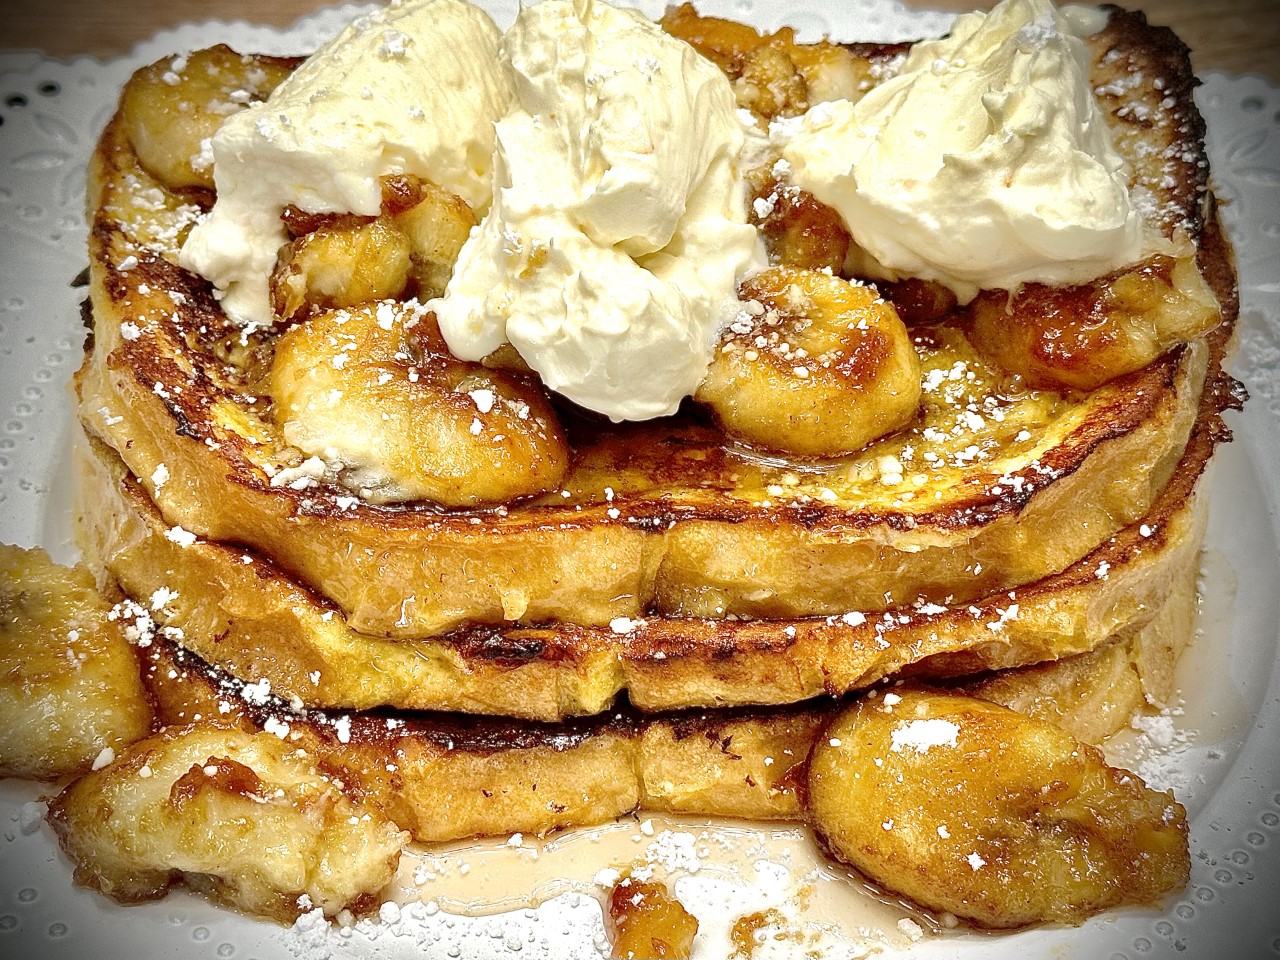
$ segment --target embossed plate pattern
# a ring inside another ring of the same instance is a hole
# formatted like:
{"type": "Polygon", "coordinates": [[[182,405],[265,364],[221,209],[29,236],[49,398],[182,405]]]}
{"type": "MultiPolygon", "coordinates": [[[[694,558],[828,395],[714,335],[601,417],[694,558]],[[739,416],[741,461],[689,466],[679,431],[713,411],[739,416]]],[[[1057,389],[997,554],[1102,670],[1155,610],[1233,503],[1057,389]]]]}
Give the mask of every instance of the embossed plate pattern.
{"type": "MultiPolygon", "coordinates": [[[[1219,455],[1209,547],[1225,558],[1226,575],[1208,576],[1202,683],[1184,691],[1188,709],[1203,725],[1182,731],[1172,754],[1144,771],[1161,786],[1173,784],[1192,815],[1192,884],[1161,912],[1128,910],[1105,915],[1074,929],[1052,928],[994,937],[973,934],[931,938],[902,951],[904,957],[1006,958],[1040,956],[1141,960],[1150,957],[1280,957],[1280,671],[1276,670],[1280,609],[1280,102],[1280,89],[1260,79],[1209,75],[1197,98],[1208,119],[1215,182],[1238,253],[1243,305],[1238,373],[1254,396],[1243,415],[1231,418],[1238,440],[1219,455]]],[[[241,49],[277,53],[307,52],[342,26],[361,8],[323,10],[286,31],[216,21],[161,33],[121,60],[56,62],[31,54],[0,52],[0,488],[0,541],[44,545],[60,559],[72,561],[68,456],[74,410],[67,384],[80,356],[79,293],[69,283],[84,265],[83,170],[97,133],[113,109],[118,89],[134,68],[165,54],[226,41],[241,49]]],[[[538,909],[476,919],[424,915],[390,928],[394,935],[307,940],[177,893],[161,903],[125,909],[71,886],[70,869],[31,803],[42,794],[39,785],[0,782],[0,955],[16,957],[114,957],[269,958],[340,956],[599,957],[603,938],[596,901],[576,894],[553,899],[538,909]]],[[[863,0],[855,7],[773,0],[733,0],[702,7],[768,28],[790,22],[808,38],[823,32],[863,39],[898,39],[939,34],[949,22],[949,14],[906,11],[891,0],[863,0]]],[[[488,3],[501,24],[510,20],[515,3],[488,3]]],[[[830,956],[859,956],[856,944],[830,956]]],[[[643,4],[650,15],[661,12],[661,2],[643,4]]]]}

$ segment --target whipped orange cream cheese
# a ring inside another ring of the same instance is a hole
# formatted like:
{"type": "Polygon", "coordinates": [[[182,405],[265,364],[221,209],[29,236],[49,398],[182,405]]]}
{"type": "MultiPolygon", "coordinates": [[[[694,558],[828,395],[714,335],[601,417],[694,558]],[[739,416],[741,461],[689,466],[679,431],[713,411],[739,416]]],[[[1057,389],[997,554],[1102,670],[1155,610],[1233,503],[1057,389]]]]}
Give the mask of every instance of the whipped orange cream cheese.
{"type": "Polygon", "coordinates": [[[508,341],[551,389],[614,420],[645,419],[672,413],[705,377],[717,332],[739,312],[736,287],[749,268],[762,266],[755,229],[746,224],[745,196],[738,163],[744,140],[730,83],[717,67],[640,15],[589,0],[549,0],[521,11],[502,45],[516,85],[515,103],[497,126],[493,208],[463,249],[444,297],[432,302],[449,348],[462,359],[477,361],[508,341]]]}
{"type": "Polygon", "coordinates": [[[244,323],[266,325],[272,321],[268,282],[280,246],[289,239],[279,216],[290,203],[308,212],[378,215],[381,201],[380,176],[398,173],[414,174],[436,182],[481,210],[489,204],[494,121],[504,114],[512,94],[509,78],[498,57],[501,34],[486,12],[462,0],[427,0],[386,7],[355,21],[302,65],[264,101],[228,118],[211,141],[217,199],[211,214],[193,229],[181,252],[180,263],[214,283],[227,314],[244,323]]]}
{"type": "Polygon", "coordinates": [[[1143,250],[1142,220],[1129,195],[1126,166],[1115,149],[1089,83],[1089,55],[1082,38],[1102,27],[1106,18],[1082,8],[1055,9],[1049,0],[1006,0],[989,12],[959,16],[948,38],[914,45],[900,70],[857,102],[835,101],[811,109],[783,151],[795,184],[839,211],[856,243],[848,268],[859,275],[895,279],[910,276],[944,283],[966,303],[981,289],[1014,289],[1026,282],[1081,283],[1138,260],[1143,250]]]}

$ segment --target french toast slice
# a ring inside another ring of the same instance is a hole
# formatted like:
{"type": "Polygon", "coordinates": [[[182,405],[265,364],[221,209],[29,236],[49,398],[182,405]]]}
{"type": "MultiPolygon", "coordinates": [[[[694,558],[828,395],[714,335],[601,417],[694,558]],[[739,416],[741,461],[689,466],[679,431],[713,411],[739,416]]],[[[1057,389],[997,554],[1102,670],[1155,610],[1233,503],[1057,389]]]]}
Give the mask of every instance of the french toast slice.
{"type": "Polygon", "coordinates": [[[506,714],[545,721],[604,710],[622,690],[641,710],[788,702],[861,688],[896,673],[938,678],[1052,660],[1095,649],[1117,634],[1140,628],[1165,606],[1174,584],[1195,565],[1204,523],[1196,490],[1216,445],[1226,434],[1220,411],[1233,402],[1232,380],[1219,372],[1204,396],[1191,441],[1150,511],[1061,573],[965,604],[909,606],[882,614],[848,611],[840,616],[765,620],[654,616],[604,627],[570,625],[474,627],[431,638],[385,638],[358,633],[335,606],[297,583],[264,556],[170,527],[119,458],[100,441],[90,440],[80,459],[82,475],[97,497],[81,504],[82,539],[91,564],[135,598],[163,597],[155,619],[185,625],[184,646],[234,675],[268,682],[272,690],[312,706],[361,710],[380,706],[506,714]]]}
{"type": "MultiPolygon", "coordinates": [[[[518,832],[540,836],[561,828],[599,824],[637,810],[765,820],[803,820],[803,768],[815,738],[848,701],[825,698],[775,707],[645,713],[626,706],[599,715],[547,724],[502,718],[388,710],[345,712],[291,707],[288,702],[211,665],[167,640],[159,639],[140,652],[144,680],[162,723],[178,726],[201,721],[236,724],[246,731],[269,730],[306,752],[364,803],[372,805],[422,843],[518,832]]],[[[956,690],[1058,725],[1085,742],[1100,743],[1120,729],[1147,703],[1161,703],[1171,694],[1169,674],[1157,665],[1174,662],[1193,632],[1197,568],[1195,564],[1170,572],[1166,599],[1153,618],[1092,651],[1030,668],[1015,668],[957,681],[956,690]]]]}
{"type": "MultiPolygon", "coordinates": [[[[601,636],[612,621],[745,617],[784,620],[973,601],[1058,574],[1150,510],[1186,447],[1210,365],[1208,345],[1199,339],[1086,394],[1029,389],[983,359],[969,343],[960,316],[913,330],[928,390],[922,412],[908,428],[848,458],[816,464],[785,463],[733,447],[716,426],[690,410],[669,420],[613,427],[582,417],[567,424],[574,461],[560,491],[489,510],[441,510],[431,505],[377,506],[306,470],[299,453],[285,445],[262,387],[272,336],[232,326],[205,283],[175,266],[176,248],[207,195],[166,190],[140,166],[119,122],[105,132],[91,170],[93,345],[78,380],[85,429],[117,452],[166,520],[206,540],[245,546],[340,612],[348,626],[365,636],[422,639],[480,626],[531,629],[544,650],[558,646],[537,629],[601,636]]],[[[1155,232],[1185,256],[1194,252],[1229,321],[1235,314],[1230,250],[1205,218],[1207,172],[1184,51],[1139,16],[1114,12],[1107,28],[1091,39],[1096,82],[1155,232]],[[1162,78],[1158,90],[1136,77],[1162,78]]],[[[829,681],[824,666],[788,683],[794,696],[829,681]]],[[[863,45],[852,49],[867,63],[891,50],[863,45]]],[[[717,626],[696,639],[713,659],[717,626]]],[[[674,657],[651,661],[654,674],[671,671],[674,657]]],[[[722,702],[714,683],[698,702],[722,702]]]]}

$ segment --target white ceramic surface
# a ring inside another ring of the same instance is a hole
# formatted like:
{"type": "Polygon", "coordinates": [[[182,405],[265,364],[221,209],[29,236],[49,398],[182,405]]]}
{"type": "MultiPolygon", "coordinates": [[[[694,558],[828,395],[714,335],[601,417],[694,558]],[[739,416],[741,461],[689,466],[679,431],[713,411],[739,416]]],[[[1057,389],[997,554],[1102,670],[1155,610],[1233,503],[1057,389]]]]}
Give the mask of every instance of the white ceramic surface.
{"type": "MultiPolygon", "coordinates": [[[[1280,113],[1280,89],[1259,79],[1210,75],[1197,96],[1207,118],[1216,185],[1239,256],[1243,311],[1237,373],[1254,395],[1243,414],[1229,417],[1237,441],[1219,454],[1205,585],[1204,637],[1193,651],[1194,667],[1183,671],[1186,711],[1171,749],[1156,757],[1131,738],[1112,749],[1162,785],[1176,786],[1192,817],[1192,883],[1161,912],[1124,909],[1072,929],[1051,928],[998,936],[964,935],[930,938],[893,956],[966,959],[1032,957],[1139,960],[1150,957],[1251,958],[1280,956],[1280,670],[1276,669],[1280,613],[1280,113]]],[[[244,50],[306,52],[345,23],[358,7],[308,17],[287,32],[224,22],[192,25],[158,35],[121,60],[56,62],[21,53],[0,53],[0,442],[0,541],[45,545],[60,559],[71,561],[69,449],[74,408],[67,387],[84,339],[72,280],[85,264],[82,206],[85,161],[130,70],[163,54],[226,41],[244,50]]],[[[599,957],[603,939],[598,905],[591,898],[569,893],[532,909],[477,920],[411,910],[397,923],[363,931],[301,933],[251,921],[181,893],[152,905],[124,909],[75,887],[48,827],[35,818],[39,785],[0,782],[0,957],[184,958],[459,957],[599,957]]],[[[767,28],[790,22],[806,35],[891,39],[937,34],[950,20],[944,13],[908,13],[890,0],[875,0],[848,7],[774,0],[739,0],[705,7],[767,28]]],[[[827,955],[851,958],[870,946],[855,938],[827,955]]],[[[510,19],[514,3],[491,4],[500,22],[510,19]]]]}

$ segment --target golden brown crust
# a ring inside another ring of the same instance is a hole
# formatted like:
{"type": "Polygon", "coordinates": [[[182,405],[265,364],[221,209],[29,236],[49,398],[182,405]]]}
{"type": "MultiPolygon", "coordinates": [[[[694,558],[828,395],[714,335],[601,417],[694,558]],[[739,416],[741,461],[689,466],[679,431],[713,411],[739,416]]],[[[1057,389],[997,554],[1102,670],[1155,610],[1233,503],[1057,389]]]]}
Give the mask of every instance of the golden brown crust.
{"type": "MultiPolygon", "coordinates": [[[[249,731],[267,728],[308,751],[355,796],[377,807],[421,842],[512,832],[543,833],[561,827],[596,824],[635,810],[738,817],[755,820],[798,819],[803,813],[801,789],[811,746],[843,702],[824,698],[785,706],[645,713],[627,705],[590,717],[543,724],[508,718],[390,710],[344,712],[292,707],[258,683],[247,694],[244,682],[161,638],[140,651],[144,678],[162,723],[180,725],[215,716],[249,731]]],[[[1196,601],[1196,565],[1170,572],[1161,615],[1098,650],[1030,668],[1005,670],[960,683],[965,692],[1058,724],[1086,742],[1098,743],[1122,727],[1144,703],[1168,697],[1170,678],[1157,667],[1189,640],[1194,620],[1183,615],[1196,601]]]]}
{"type": "Polygon", "coordinates": [[[1180,571],[1193,568],[1203,522],[1193,509],[1195,487],[1216,443],[1226,436],[1220,411],[1235,402],[1231,378],[1218,373],[1205,393],[1193,438],[1151,511],[1059,574],[966,603],[902,609],[893,613],[771,620],[650,617],[602,628],[564,624],[530,627],[471,627],[430,639],[387,640],[357,633],[338,611],[257,554],[202,539],[186,547],[174,542],[142,487],[105,446],[95,442],[82,467],[98,498],[83,505],[90,554],[134,596],[148,596],[163,586],[179,595],[170,604],[176,621],[189,625],[187,645],[240,676],[269,679],[274,689],[314,705],[363,709],[378,705],[504,713],[545,720],[602,710],[624,688],[634,704],[650,710],[743,703],[780,703],[861,688],[903,669],[922,675],[944,677],[1047,660],[1093,649],[1121,630],[1142,625],[1160,608],[1180,571]]]}
{"type": "Polygon", "coordinates": [[[143,651],[144,676],[163,722],[180,725],[215,715],[246,730],[270,729],[311,753],[323,769],[342,780],[347,791],[382,810],[416,839],[429,842],[515,832],[543,835],[563,827],[602,823],[637,809],[714,814],[755,819],[795,819],[800,815],[792,768],[802,762],[827,708],[801,704],[774,711],[732,710],[649,717],[628,709],[556,724],[432,713],[293,711],[282,700],[256,689],[246,697],[244,683],[162,640],[143,651]]]}
{"type": "MultiPolygon", "coordinates": [[[[1079,739],[1096,745],[1128,724],[1137,703],[1164,707],[1174,695],[1174,668],[1191,635],[1190,625],[1196,623],[1198,564],[1189,565],[1181,574],[1181,586],[1175,586],[1152,619],[1137,631],[1124,630],[1119,638],[1096,649],[1067,658],[1021,668],[986,674],[960,683],[957,688],[969,695],[998,703],[1023,714],[1058,725],[1079,739]]],[[[1197,508],[1201,531],[1208,511],[1207,498],[1201,498],[1197,508]]]]}
{"type": "Polygon", "coordinates": [[[1196,243],[1210,220],[1209,162],[1202,148],[1206,125],[1191,96],[1199,81],[1192,72],[1189,49],[1169,28],[1149,25],[1144,13],[1108,6],[1108,27],[1090,42],[1094,58],[1093,77],[1096,95],[1117,140],[1117,149],[1134,163],[1134,186],[1151,219],[1166,238],[1196,243]]]}

